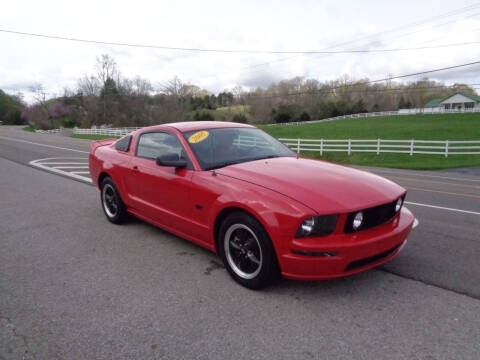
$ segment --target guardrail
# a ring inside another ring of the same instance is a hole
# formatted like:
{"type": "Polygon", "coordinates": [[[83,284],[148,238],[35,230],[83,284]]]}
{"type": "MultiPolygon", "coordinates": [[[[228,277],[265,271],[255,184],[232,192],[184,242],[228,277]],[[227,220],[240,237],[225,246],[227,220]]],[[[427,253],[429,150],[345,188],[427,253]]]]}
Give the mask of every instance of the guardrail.
{"type": "Polygon", "coordinates": [[[317,120],[302,121],[298,122],[293,122],[272,124],[268,124],[268,126],[283,125],[291,125],[312,124],[331,121],[350,118],[361,118],[383,116],[405,115],[426,114],[438,114],[461,113],[473,113],[480,112],[480,108],[470,108],[458,110],[453,109],[449,109],[421,108],[416,109],[401,109],[397,111],[371,112],[373,113],[361,113],[345,115],[317,120]]]}
{"type": "Polygon", "coordinates": [[[440,140],[396,140],[378,139],[366,140],[340,139],[336,140],[326,139],[296,139],[280,138],[279,140],[290,148],[298,153],[303,151],[314,152],[318,152],[321,156],[325,152],[346,152],[349,154],[362,152],[365,153],[375,153],[378,155],[381,153],[403,153],[411,155],[419,154],[443,155],[447,157],[450,155],[480,155],[480,140],[462,141],[440,140]]]}

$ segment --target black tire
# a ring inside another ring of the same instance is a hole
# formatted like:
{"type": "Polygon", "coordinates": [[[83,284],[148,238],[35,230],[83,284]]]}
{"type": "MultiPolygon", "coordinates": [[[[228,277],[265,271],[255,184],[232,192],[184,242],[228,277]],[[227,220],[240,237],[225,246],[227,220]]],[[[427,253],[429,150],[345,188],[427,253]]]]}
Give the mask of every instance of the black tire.
{"type": "Polygon", "coordinates": [[[219,229],[218,238],[218,245],[219,253],[226,268],[230,275],[235,281],[244,286],[251,289],[260,289],[270,284],[277,279],[280,272],[274,248],[270,239],[267,233],[263,227],[255,218],[248,214],[240,211],[231,214],[224,220],[219,229]]]}
{"type": "Polygon", "coordinates": [[[121,198],[117,188],[111,177],[107,177],[102,180],[100,187],[101,191],[100,193],[102,208],[106,216],[109,221],[115,224],[120,224],[124,222],[127,216],[126,208],[121,198]]]}

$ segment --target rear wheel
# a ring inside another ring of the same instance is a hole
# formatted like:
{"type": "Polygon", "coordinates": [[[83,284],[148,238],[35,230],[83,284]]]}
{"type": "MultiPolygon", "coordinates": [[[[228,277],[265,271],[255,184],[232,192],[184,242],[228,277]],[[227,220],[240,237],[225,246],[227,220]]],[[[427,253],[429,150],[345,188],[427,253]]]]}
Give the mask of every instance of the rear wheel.
{"type": "Polygon", "coordinates": [[[232,278],[243,286],[254,289],[258,289],[267,286],[278,276],[279,272],[275,252],[269,236],[259,222],[251,216],[242,212],[235,212],[228,216],[222,224],[219,230],[219,235],[218,242],[221,257],[227,270],[232,278]]]}
{"type": "Polygon", "coordinates": [[[101,201],[103,210],[108,220],[113,223],[118,224],[122,223],[126,217],[126,209],[121,199],[118,191],[115,184],[111,178],[107,177],[101,183],[101,201]]]}

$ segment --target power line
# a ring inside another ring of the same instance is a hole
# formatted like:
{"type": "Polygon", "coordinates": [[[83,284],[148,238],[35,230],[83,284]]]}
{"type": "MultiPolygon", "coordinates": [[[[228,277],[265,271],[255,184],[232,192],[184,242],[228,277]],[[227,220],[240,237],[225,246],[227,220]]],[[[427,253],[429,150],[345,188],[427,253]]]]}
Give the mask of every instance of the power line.
{"type": "Polygon", "coordinates": [[[144,48],[151,48],[169,50],[177,50],[186,51],[205,52],[228,53],[266,54],[297,54],[301,55],[316,54],[343,54],[366,53],[392,52],[418,50],[465,46],[470,45],[476,45],[480,44],[480,41],[444,44],[430,46],[382,49],[359,49],[330,51],[328,50],[291,51],[249,50],[237,50],[215,49],[186,48],[176,47],[169,47],[153,45],[147,45],[127,43],[109,42],[74,38],[70,38],[59,36],[30,33],[0,29],[0,32],[9,33],[18,35],[38,37],[59,40],[81,42],[98,44],[133,47],[144,48]]]}
{"type": "MultiPolygon", "coordinates": [[[[441,85],[436,86],[415,87],[411,88],[407,87],[387,88],[381,88],[365,89],[349,90],[349,92],[358,93],[374,93],[381,92],[379,93],[388,92],[403,92],[407,93],[412,92],[424,90],[452,90],[456,88],[455,85],[449,86],[441,85]]],[[[475,90],[479,89],[480,84],[470,84],[462,83],[461,85],[469,86],[470,88],[475,90]]],[[[332,90],[331,88],[326,90],[327,93],[334,93],[334,89],[332,90]]],[[[319,90],[320,93],[323,90],[319,90]]],[[[361,84],[357,84],[360,86],[361,84]]]]}
{"type": "Polygon", "coordinates": [[[406,74],[379,79],[367,81],[361,83],[341,85],[333,87],[329,87],[328,90],[321,89],[314,91],[303,91],[285,94],[283,95],[246,95],[250,98],[273,98],[290,96],[294,96],[319,93],[325,92],[329,93],[335,90],[342,89],[350,87],[355,87],[387,81],[415,76],[422,75],[448,70],[469,66],[476,65],[480,64],[480,61],[473,62],[446,67],[429,70],[413,73],[406,74]]]}
{"type": "MultiPolygon", "coordinates": [[[[360,93],[364,94],[377,93],[400,92],[404,92],[406,95],[411,92],[426,90],[452,90],[456,88],[453,86],[433,86],[429,87],[403,88],[393,88],[371,89],[355,89],[349,90],[349,93],[360,93]]],[[[260,96],[253,95],[247,94],[245,96],[246,99],[258,99],[256,98],[265,99],[277,98],[280,97],[294,95],[300,96],[301,95],[311,95],[318,94],[322,95],[332,94],[336,94],[335,90],[338,88],[329,88],[327,89],[322,89],[312,92],[306,92],[291,94],[282,95],[260,96]]],[[[460,84],[469,86],[473,90],[479,90],[480,87],[476,86],[470,86],[471,84],[460,84]]],[[[479,83],[474,85],[480,85],[479,83]]]]}
{"type": "MultiPolygon", "coordinates": [[[[364,94],[377,93],[402,92],[406,95],[411,92],[426,90],[454,90],[456,86],[433,86],[429,87],[401,88],[393,88],[371,89],[357,89],[349,90],[349,93],[360,93],[364,94]]],[[[326,89],[322,89],[312,92],[306,92],[291,94],[282,95],[260,96],[253,95],[247,94],[245,96],[246,99],[258,99],[256,98],[265,99],[276,98],[285,96],[296,95],[311,95],[318,94],[322,95],[332,94],[336,94],[335,90],[339,88],[330,88],[326,89]]],[[[473,90],[480,90],[480,84],[460,84],[469,86],[473,90]],[[472,85],[478,85],[476,86],[470,86],[472,85]]],[[[356,84],[351,86],[357,86],[356,84]]],[[[358,84],[359,86],[363,84],[358,84]]]]}
{"type": "MultiPolygon", "coordinates": [[[[340,46],[358,42],[364,39],[373,38],[389,33],[396,32],[404,28],[408,28],[425,23],[432,20],[437,20],[446,17],[450,17],[466,11],[474,10],[476,8],[480,6],[480,5],[472,5],[429,18],[402,26],[394,28],[378,33],[366,36],[331,46],[324,49],[325,50],[337,48],[340,46]]],[[[255,73],[263,70],[262,69],[254,70],[249,70],[251,69],[261,67],[294,59],[307,54],[296,54],[296,55],[284,57],[282,58],[255,64],[240,68],[235,71],[245,73],[255,73]]],[[[456,22],[457,19],[439,24],[432,25],[425,29],[421,29],[387,38],[389,40],[410,35],[436,27],[441,27],[456,22]]],[[[218,77],[218,72],[217,74],[208,75],[204,78],[214,78],[218,77]]],[[[480,13],[477,13],[461,18],[464,19],[479,15],[480,13]]],[[[366,44],[369,45],[373,43],[372,41],[366,44]]],[[[232,71],[227,72],[231,73],[232,71]]]]}

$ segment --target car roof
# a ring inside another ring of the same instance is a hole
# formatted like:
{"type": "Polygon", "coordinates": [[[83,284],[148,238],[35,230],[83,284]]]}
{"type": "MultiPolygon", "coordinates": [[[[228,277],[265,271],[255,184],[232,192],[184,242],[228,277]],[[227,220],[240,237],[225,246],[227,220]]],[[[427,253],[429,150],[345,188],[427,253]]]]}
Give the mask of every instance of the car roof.
{"type": "Polygon", "coordinates": [[[150,130],[165,130],[165,127],[169,127],[174,128],[182,132],[186,132],[198,130],[212,129],[221,128],[254,128],[253,126],[246,124],[232,122],[214,121],[193,121],[189,122],[182,122],[170,123],[159,125],[151,126],[147,128],[143,128],[142,131],[147,129],[150,130]]]}

